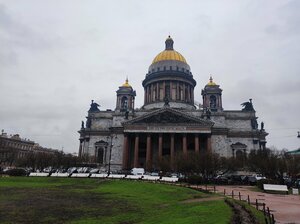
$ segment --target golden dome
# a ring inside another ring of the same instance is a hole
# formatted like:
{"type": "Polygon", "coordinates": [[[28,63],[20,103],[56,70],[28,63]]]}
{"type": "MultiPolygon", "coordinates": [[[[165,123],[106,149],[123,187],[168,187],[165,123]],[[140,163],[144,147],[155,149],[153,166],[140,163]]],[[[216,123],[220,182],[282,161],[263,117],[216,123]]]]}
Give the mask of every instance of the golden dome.
{"type": "Polygon", "coordinates": [[[174,50],[165,50],[163,51],[156,56],[152,62],[152,64],[160,61],[171,60],[181,61],[182,62],[187,63],[184,57],[178,52],[174,50]]]}
{"type": "Polygon", "coordinates": [[[123,83],[122,87],[132,88],[132,87],[128,82],[128,78],[126,78],[126,80],[124,84],[123,83]]]}
{"type": "Polygon", "coordinates": [[[209,86],[216,86],[217,85],[214,81],[213,83],[213,79],[211,75],[210,77],[209,81],[210,80],[208,84],[206,85],[209,86]]]}
{"type": "Polygon", "coordinates": [[[173,49],[173,45],[174,41],[173,40],[169,35],[165,42],[166,46],[165,50],[160,53],[156,56],[152,62],[152,64],[160,61],[164,61],[171,60],[180,61],[186,63],[187,63],[184,57],[178,52],[173,49]]]}

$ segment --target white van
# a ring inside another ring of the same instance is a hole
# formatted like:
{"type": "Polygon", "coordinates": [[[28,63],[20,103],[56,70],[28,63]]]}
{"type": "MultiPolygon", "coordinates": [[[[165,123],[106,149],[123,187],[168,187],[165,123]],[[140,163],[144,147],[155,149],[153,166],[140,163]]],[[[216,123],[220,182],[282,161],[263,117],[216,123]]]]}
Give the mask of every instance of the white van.
{"type": "Polygon", "coordinates": [[[144,168],[134,168],[131,170],[131,174],[134,175],[144,175],[145,171],[144,168]]]}

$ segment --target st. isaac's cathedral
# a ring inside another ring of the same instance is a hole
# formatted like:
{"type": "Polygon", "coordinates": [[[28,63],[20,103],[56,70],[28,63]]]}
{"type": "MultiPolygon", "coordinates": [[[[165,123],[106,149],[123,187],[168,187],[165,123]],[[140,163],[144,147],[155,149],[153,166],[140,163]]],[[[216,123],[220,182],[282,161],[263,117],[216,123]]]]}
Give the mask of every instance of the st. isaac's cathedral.
{"type": "Polygon", "coordinates": [[[116,91],[116,110],[99,110],[99,106],[96,102],[92,101],[88,114],[79,131],[80,135],[79,156],[84,157],[104,168],[110,166],[112,170],[126,170],[136,167],[143,167],[147,170],[159,170],[160,162],[167,157],[171,168],[176,155],[184,156],[191,152],[199,153],[204,152],[213,152],[225,157],[239,156],[247,154],[252,150],[265,148],[267,134],[262,123],[259,129],[257,120],[251,99],[243,104],[242,110],[224,110],[222,103],[222,90],[219,85],[215,83],[211,77],[201,92],[203,101],[201,106],[195,106],[194,97],[194,90],[196,86],[196,81],[193,76],[190,67],[184,57],[173,48],[174,40],[169,36],[165,42],[165,49],[154,58],[142,83],[144,90],[144,104],[140,109],[135,109],[135,102],[136,92],[126,79],[125,83],[116,91]]]}

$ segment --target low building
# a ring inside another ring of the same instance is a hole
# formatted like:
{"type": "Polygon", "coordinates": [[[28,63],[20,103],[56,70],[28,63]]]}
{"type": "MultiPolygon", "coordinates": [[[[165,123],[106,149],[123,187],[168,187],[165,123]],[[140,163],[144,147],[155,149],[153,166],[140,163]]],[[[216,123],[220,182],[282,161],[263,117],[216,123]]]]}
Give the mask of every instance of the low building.
{"type": "Polygon", "coordinates": [[[58,151],[53,149],[43,147],[31,140],[27,139],[22,139],[18,134],[10,135],[9,135],[2,130],[2,132],[0,136],[0,165],[3,166],[13,166],[16,164],[17,160],[24,157],[30,153],[43,153],[52,154],[58,151]]]}

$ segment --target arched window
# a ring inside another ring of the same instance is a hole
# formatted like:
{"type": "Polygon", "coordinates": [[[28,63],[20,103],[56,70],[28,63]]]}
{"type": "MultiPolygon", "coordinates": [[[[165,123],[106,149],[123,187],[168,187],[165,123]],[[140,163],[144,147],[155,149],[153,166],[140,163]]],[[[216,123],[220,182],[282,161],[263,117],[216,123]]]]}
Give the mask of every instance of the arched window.
{"type": "Polygon", "coordinates": [[[217,107],[216,102],[216,96],[212,95],[210,97],[210,108],[216,108],[217,107]]]}
{"type": "Polygon", "coordinates": [[[126,110],[128,107],[128,98],[125,96],[123,96],[121,100],[121,109],[126,110]]]}
{"type": "Polygon", "coordinates": [[[106,158],[108,143],[102,140],[101,140],[95,143],[95,162],[101,165],[105,164],[106,158]]]}

